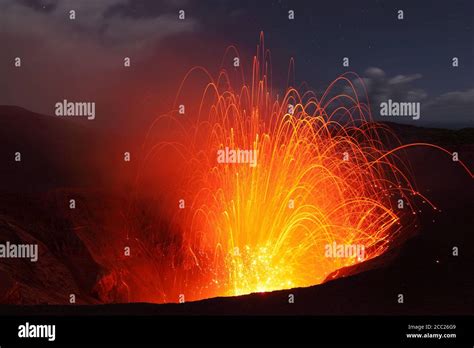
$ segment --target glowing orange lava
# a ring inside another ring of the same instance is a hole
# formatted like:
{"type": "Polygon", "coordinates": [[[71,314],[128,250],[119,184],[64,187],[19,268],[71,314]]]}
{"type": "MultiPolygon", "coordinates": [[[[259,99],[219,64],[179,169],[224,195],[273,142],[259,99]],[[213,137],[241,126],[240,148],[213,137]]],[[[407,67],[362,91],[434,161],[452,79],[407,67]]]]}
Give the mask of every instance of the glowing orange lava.
{"type": "Polygon", "coordinates": [[[336,79],[319,99],[312,91],[301,93],[291,86],[279,97],[269,84],[270,76],[268,54],[263,48],[263,36],[253,62],[252,81],[234,83],[223,68],[215,80],[202,68],[193,69],[184,79],[181,90],[191,75],[201,71],[209,78],[209,83],[203,87],[201,101],[194,111],[184,102],[179,91],[174,112],[157,118],[151,127],[144,145],[146,153],[136,184],[143,191],[151,190],[142,180],[147,174],[153,178],[164,177],[165,163],[173,163],[175,182],[160,197],[168,202],[167,207],[158,207],[159,214],[167,217],[171,238],[158,240],[156,249],[146,251],[150,266],[141,273],[154,295],[144,298],[156,302],[177,302],[182,294],[186,301],[218,296],[229,296],[320,284],[333,271],[379,256],[394,244],[402,232],[406,234],[413,230],[414,213],[413,198],[418,195],[409,180],[405,166],[387,144],[394,144],[398,141],[386,126],[372,122],[369,107],[361,102],[351,81],[358,77],[354,74],[345,74],[336,79]],[[256,163],[218,163],[218,151],[226,149],[252,151],[256,156],[256,163]],[[327,257],[327,247],[334,245],[364,246],[364,259],[353,257],[327,257]],[[153,134],[159,129],[166,129],[173,139],[159,139],[153,134]],[[345,86],[344,93],[336,93],[336,86],[345,86]],[[187,107],[184,115],[179,112],[182,103],[187,107]],[[404,209],[399,209],[400,199],[404,204],[404,209]]]}

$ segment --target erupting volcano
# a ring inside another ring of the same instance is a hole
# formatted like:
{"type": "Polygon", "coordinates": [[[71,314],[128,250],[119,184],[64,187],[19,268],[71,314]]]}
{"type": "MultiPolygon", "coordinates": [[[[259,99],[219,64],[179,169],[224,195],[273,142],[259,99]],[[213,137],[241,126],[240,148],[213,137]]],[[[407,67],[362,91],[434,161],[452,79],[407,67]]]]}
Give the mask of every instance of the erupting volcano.
{"type": "MultiPolygon", "coordinates": [[[[418,204],[427,204],[438,210],[412,183],[409,164],[403,159],[405,149],[414,146],[430,146],[450,153],[437,145],[421,143],[403,145],[387,125],[374,122],[371,118],[367,95],[359,95],[354,83],[359,77],[354,73],[346,73],[334,80],[321,96],[301,87],[288,86],[280,95],[271,85],[270,52],[264,48],[262,34],[253,63],[250,83],[245,81],[243,69],[221,67],[216,78],[201,66],[190,70],[180,85],[172,112],[157,117],[148,129],[141,148],[136,175],[126,203],[100,209],[105,216],[93,222],[76,217],[78,227],[76,232],[105,272],[94,287],[102,302],[178,302],[310,286],[349,274],[348,267],[380,256],[412,235],[417,229],[418,204]],[[207,82],[201,85],[190,82],[195,75],[205,76],[207,82]],[[189,85],[192,92],[199,94],[198,102],[184,93],[189,85]]],[[[224,53],[224,63],[231,53],[239,54],[233,46],[224,53]]],[[[290,61],[290,76],[294,64],[290,61]]],[[[468,168],[458,161],[470,175],[468,168]]]]}
{"type": "MultiPolygon", "coordinates": [[[[144,153],[121,229],[125,245],[129,245],[134,256],[109,265],[119,282],[123,282],[128,301],[174,302],[309,286],[321,283],[334,271],[380,256],[404,236],[414,231],[415,208],[414,201],[419,194],[409,180],[407,167],[396,154],[402,148],[388,128],[371,120],[369,107],[357,93],[352,82],[358,76],[350,72],[337,78],[321,96],[290,86],[280,96],[272,90],[269,51],[265,50],[262,35],[253,64],[251,82],[245,83],[243,69],[237,83],[229,77],[240,75],[222,68],[216,80],[203,68],[192,69],[184,79],[177,94],[174,111],[158,117],[150,127],[143,147],[144,153]],[[194,108],[180,95],[191,75],[204,73],[210,81],[201,87],[201,101],[194,108]],[[327,252],[334,247],[363,250],[363,257],[327,252]],[[163,179],[171,175],[173,180],[163,179]]],[[[227,53],[237,50],[230,48],[227,53]]]]}

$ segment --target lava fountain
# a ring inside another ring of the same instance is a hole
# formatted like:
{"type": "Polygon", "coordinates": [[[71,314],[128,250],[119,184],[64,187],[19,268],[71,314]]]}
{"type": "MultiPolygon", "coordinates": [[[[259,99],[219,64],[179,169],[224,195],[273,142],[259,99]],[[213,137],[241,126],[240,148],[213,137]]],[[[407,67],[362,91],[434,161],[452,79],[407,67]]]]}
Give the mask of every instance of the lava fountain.
{"type": "MultiPolygon", "coordinates": [[[[272,90],[269,53],[264,47],[262,35],[252,66],[251,81],[245,82],[243,70],[227,72],[223,67],[215,79],[204,68],[194,68],[186,75],[176,96],[176,104],[172,112],[157,117],[149,129],[143,145],[144,152],[127,215],[134,223],[124,223],[128,236],[140,252],[135,261],[125,261],[128,274],[127,287],[146,288],[135,300],[158,302],[175,302],[310,286],[323,282],[329,274],[348,266],[378,257],[414,230],[415,200],[421,196],[410,182],[407,167],[397,155],[401,145],[387,126],[372,121],[369,107],[363,103],[352,81],[358,78],[354,73],[347,73],[337,78],[319,98],[315,93],[290,86],[281,95],[272,90]],[[201,97],[193,110],[181,95],[192,74],[203,73],[209,81],[200,88],[201,97]],[[138,213],[137,203],[142,195],[153,196],[147,204],[152,216],[160,216],[160,221],[143,226],[138,213]],[[363,258],[345,255],[328,255],[328,246],[360,246],[364,251],[363,258]],[[165,182],[172,171],[173,180],[165,182]],[[225,161],[218,160],[225,151],[225,161]],[[231,77],[239,76],[237,84],[231,77]]],[[[230,47],[225,53],[237,51],[230,47]]],[[[426,197],[421,198],[431,204],[426,197]]]]}

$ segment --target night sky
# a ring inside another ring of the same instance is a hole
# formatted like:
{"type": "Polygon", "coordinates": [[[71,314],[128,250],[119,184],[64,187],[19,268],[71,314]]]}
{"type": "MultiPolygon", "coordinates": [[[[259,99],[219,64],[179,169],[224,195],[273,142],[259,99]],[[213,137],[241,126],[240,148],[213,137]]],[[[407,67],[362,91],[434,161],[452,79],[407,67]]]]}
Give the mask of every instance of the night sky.
{"type": "Polygon", "coordinates": [[[238,47],[244,65],[249,66],[262,30],[265,35],[265,46],[271,50],[275,85],[282,88],[287,75],[289,58],[294,57],[296,64],[296,83],[306,82],[316,91],[324,91],[330,82],[346,71],[354,71],[364,79],[374,111],[382,100],[421,101],[422,115],[420,121],[393,119],[419,126],[435,126],[453,128],[473,126],[474,94],[473,32],[474,2],[469,0],[437,1],[313,1],[258,1],[166,0],[162,1],[92,0],[77,1],[31,0],[0,0],[0,104],[16,105],[45,114],[53,114],[55,102],[63,99],[97,101],[100,112],[96,124],[103,126],[119,126],[133,118],[137,125],[145,125],[160,112],[165,112],[170,108],[179,83],[186,72],[195,65],[202,65],[215,74],[222,60],[226,47],[233,44],[238,47]],[[124,69],[122,59],[127,56],[132,58],[132,68],[124,69]],[[14,57],[22,57],[22,69],[14,68],[14,57]],[[186,11],[185,21],[177,20],[180,8],[186,11]],[[342,57],[350,57],[350,67],[342,67],[342,57]],[[76,19],[71,21],[68,17],[70,9],[76,10],[76,19]],[[295,20],[288,20],[288,10],[295,10],[295,20]],[[404,20],[397,20],[397,10],[404,10],[404,20]],[[459,67],[452,67],[452,57],[459,57],[459,67]]]}

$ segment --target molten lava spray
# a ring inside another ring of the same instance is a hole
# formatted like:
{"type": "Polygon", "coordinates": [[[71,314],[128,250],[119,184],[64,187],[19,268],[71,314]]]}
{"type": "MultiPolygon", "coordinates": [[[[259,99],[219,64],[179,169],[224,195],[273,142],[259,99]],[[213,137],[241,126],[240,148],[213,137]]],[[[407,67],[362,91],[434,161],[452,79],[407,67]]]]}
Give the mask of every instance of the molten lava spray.
{"type": "Polygon", "coordinates": [[[156,197],[147,203],[161,222],[147,225],[143,223],[127,224],[127,237],[133,240],[141,255],[127,265],[129,272],[128,282],[149,290],[146,294],[139,295],[139,300],[158,302],[178,302],[218,296],[229,296],[320,284],[332,272],[381,255],[403,235],[413,230],[415,196],[420,196],[410,183],[405,166],[387,145],[398,141],[386,126],[372,122],[368,106],[360,102],[352,81],[358,77],[354,74],[345,74],[336,79],[319,99],[312,91],[301,92],[290,86],[279,96],[271,88],[268,54],[263,48],[263,35],[253,62],[251,82],[233,82],[224,68],[214,80],[205,69],[195,68],[185,78],[178,93],[174,112],[158,117],[150,128],[144,146],[145,154],[138,174],[128,219],[139,220],[138,197],[145,193],[156,197]],[[210,81],[202,89],[202,97],[194,110],[180,95],[191,75],[204,72],[210,81]],[[342,254],[328,254],[328,248],[335,245],[364,247],[363,258],[342,254]],[[150,184],[154,180],[158,188],[155,196],[150,184]],[[172,172],[174,181],[162,179],[172,172]]]}

